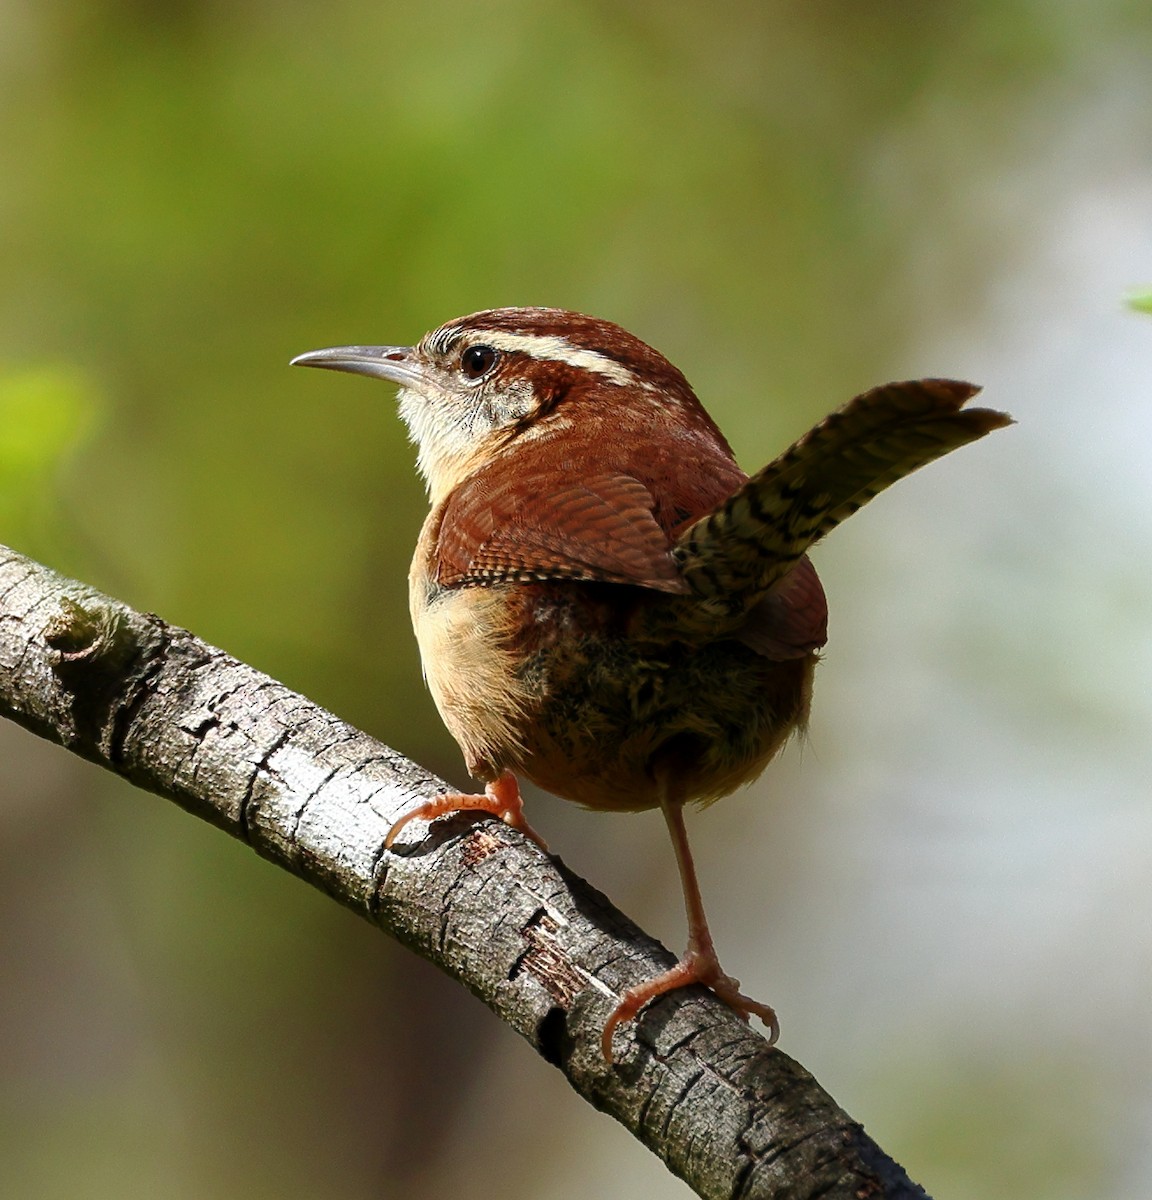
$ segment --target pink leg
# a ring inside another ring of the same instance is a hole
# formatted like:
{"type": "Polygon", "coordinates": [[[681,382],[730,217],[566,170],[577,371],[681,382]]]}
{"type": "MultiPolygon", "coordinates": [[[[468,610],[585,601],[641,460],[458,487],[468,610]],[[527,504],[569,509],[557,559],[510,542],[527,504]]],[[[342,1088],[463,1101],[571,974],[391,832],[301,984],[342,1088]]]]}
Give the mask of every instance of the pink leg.
{"type": "Polygon", "coordinates": [[[544,841],[525,820],[523,813],[523,803],[517,780],[511,772],[506,771],[486,785],[483,794],[447,793],[417,806],[402,815],[392,826],[385,839],[384,848],[389,850],[401,830],[411,821],[418,819],[432,821],[438,817],[459,811],[478,810],[491,813],[532,840],[547,853],[548,847],[544,841]]]}
{"type": "Polygon", "coordinates": [[[753,1014],[759,1017],[769,1029],[769,1044],[774,1044],[779,1037],[779,1025],[773,1009],[742,994],[739,990],[739,981],[725,974],[720,967],[704,911],[683,819],[682,805],[676,798],[668,798],[661,803],[676,854],[684,895],[689,927],[688,947],[684,955],[674,967],[626,991],[605,1025],[602,1037],[602,1049],[606,1062],[613,1063],[612,1038],[617,1025],[634,1018],[645,1003],[669,991],[694,983],[704,984],[746,1020],[753,1014]]]}

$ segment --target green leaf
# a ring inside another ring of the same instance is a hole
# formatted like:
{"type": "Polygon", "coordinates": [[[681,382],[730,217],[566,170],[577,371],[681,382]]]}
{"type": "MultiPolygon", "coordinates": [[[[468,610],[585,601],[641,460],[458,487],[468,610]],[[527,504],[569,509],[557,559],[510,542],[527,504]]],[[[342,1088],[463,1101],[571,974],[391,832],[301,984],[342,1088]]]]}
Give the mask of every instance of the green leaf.
{"type": "Polygon", "coordinates": [[[1152,288],[1144,288],[1129,294],[1126,303],[1131,309],[1135,311],[1152,315],[1152,288]]]}

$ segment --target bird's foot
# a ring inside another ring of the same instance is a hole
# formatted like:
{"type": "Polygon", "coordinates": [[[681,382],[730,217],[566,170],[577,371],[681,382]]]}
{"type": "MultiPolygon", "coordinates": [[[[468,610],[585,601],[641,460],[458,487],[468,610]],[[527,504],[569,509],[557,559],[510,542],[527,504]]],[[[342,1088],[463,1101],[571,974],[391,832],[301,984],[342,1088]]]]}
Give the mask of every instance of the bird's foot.
{"type": "Polygon", "coordinates": [[[741,993],[739,981],[723,972],[714,951],[703,951],[691,947],[674,967],[626,991],[605,1025],[602,1036],[602,1052],[607,1063],[613,1063],[612,1038],[617,1026],[634,1018],[649,1001],[675,989],[695,983],[705,985],[747,1022],[752,1014],[758,1016],[768,1028],[768,1045],[774,1045],[779,1036],[779,1025],[774,1009],[741,993]]]}
{"type": "Polygon", "coordinates": [[[516,777],[510,772],[506,771],[485,786],[485,792],[478,794],[446,793],[411,809],[394,822],[385,839],[384,848],[389,850],[401,830],[410,822],[417,819],[431,821],[441,816],[460,811],[483,811],[494,815],[532,840],[547,854],[548,848],[544,840],[524,819],[523,802],[516,777]]]}

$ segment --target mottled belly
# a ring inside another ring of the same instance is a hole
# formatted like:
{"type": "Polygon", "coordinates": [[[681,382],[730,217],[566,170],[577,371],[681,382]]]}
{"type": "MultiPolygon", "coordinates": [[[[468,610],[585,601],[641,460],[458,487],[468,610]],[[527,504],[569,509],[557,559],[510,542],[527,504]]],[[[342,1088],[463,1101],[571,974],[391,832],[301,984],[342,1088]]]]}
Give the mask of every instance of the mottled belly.
{"type": "Polygon", "coordinates": [[[632,810],[658,805],[661,786],[669,786],[683,798],[707,803],[754,779],[806,718],[815,657],[772,663],[732,640],[699,647],[677,644],[645,647],[620,639],[589,638],[542,650],[525,664],[524,673],[530,694],[542,697],[519,770],[546,790],[593,808],[632,810]]]}
{"type": "Polygon", "coordinates": [[[806,717],[815,656],[774,662],[732,639],[703,644],[640,642],[629,634],[635,609],[653,602],[641,588],[559,582],[442,590],[414,596],[413,614],[429,684],[441,713],[475,776],[486,781],[509,768],[556,795],[593,808],[635,810],[657,806],[662,786],[673,786],[685,800],[712,801],[756,777],[806,717]]]}

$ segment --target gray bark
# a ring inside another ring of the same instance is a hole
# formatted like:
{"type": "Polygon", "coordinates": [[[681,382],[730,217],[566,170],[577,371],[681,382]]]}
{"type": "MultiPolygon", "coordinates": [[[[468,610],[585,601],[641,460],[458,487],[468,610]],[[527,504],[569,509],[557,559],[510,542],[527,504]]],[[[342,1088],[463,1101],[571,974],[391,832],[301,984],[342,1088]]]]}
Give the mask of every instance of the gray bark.
{"type": "Polygon", "coordinates": [[[616,1034],[616,1066],[602,1059],[599,1035],[620,991],[671,965],[672,956],[557,860],[496,820],[473,815],[408,826],[390,853],[382,843],[396,816],[448,788],[423,769],[273,680],[153,615],[143,614],[0,547],[0,713],[203,817],[355,911],[458,979],[565,1074],[579,1095],[621,1122],[703,1198],[906,1198],[926,1196],[806,1072],[702,988],[685,989],[662,998],[616,1034]]]}

